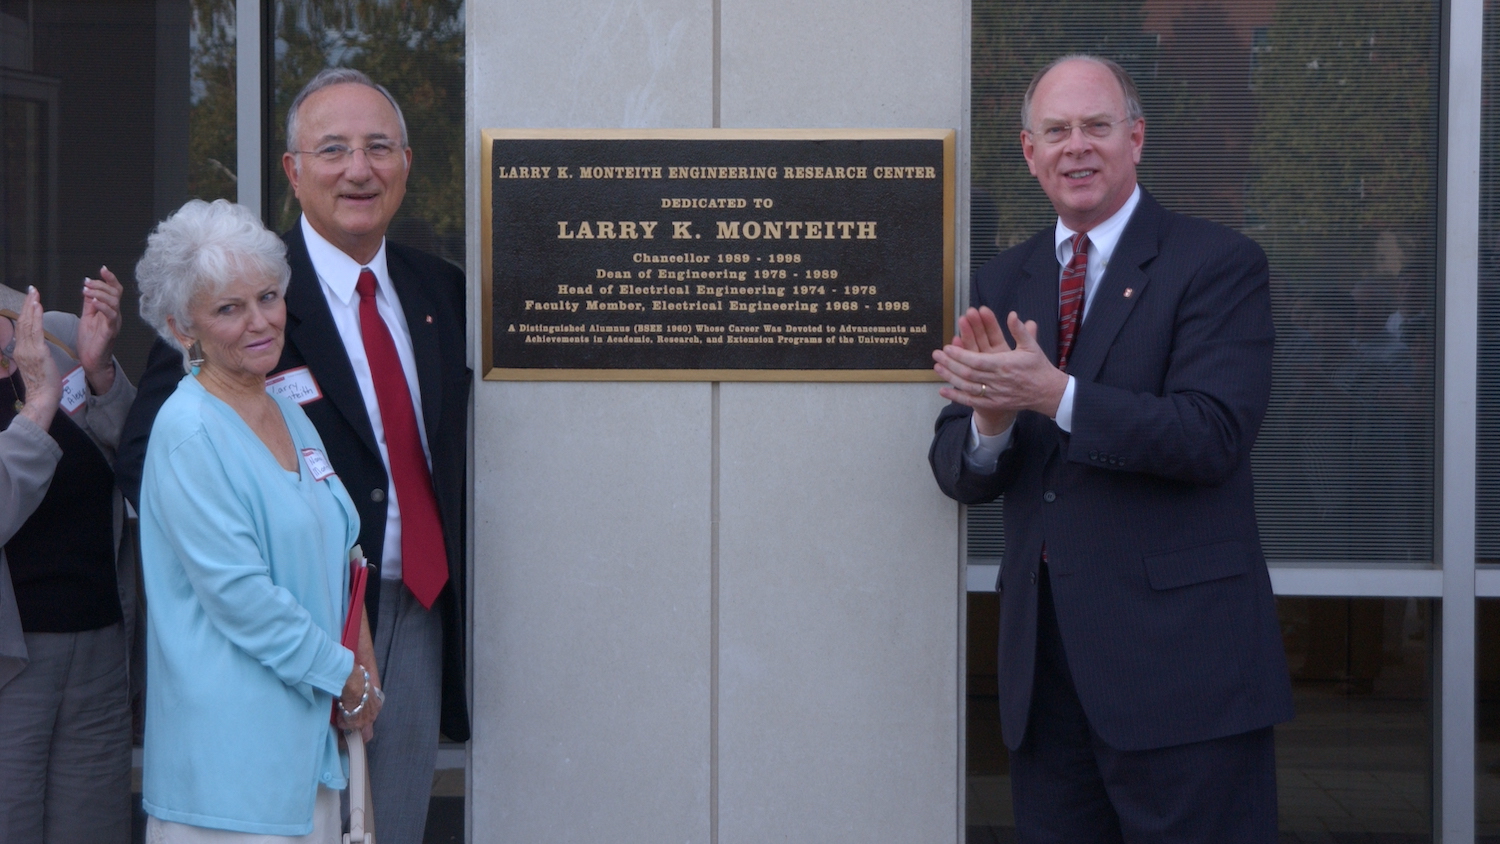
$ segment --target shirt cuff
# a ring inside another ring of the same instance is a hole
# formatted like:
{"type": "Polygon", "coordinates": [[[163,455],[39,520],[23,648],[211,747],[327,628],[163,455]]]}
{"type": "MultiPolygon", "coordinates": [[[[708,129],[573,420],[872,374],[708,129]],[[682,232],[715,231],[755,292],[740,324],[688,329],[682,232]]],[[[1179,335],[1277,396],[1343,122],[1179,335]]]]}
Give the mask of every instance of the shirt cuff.
{"type": "Polygon", "coordinates": [[[1072,422],[1072,415],[1076,382],[1074,376],[1068,375],[1068,383],[1053,420],[1060,429],[1071,434],[1072,422]]]}
{"type": "Polygon", "coordinates": [[[998,435],[988,436],[978,433],[977,424],[971,415],[970,433],[965,451],[965,460],[970,470],[982,474],[991,474],[995,471],[999,456],[1010,446],[1014,427],[1014,422],[998,435]]]}

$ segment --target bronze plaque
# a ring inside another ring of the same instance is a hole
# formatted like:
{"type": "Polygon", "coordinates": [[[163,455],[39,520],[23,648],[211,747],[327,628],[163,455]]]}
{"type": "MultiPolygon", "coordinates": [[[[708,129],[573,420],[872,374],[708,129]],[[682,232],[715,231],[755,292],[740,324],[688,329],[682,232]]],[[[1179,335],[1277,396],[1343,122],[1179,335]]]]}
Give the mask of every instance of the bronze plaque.
{"type": "Polygon", "coordinates": [[[596,380],[933,381],[931,353],[951,334],[954,245],[954,132],[945,130],[484,130],[483,139],[484,372],[489,380],[596,380]]]}

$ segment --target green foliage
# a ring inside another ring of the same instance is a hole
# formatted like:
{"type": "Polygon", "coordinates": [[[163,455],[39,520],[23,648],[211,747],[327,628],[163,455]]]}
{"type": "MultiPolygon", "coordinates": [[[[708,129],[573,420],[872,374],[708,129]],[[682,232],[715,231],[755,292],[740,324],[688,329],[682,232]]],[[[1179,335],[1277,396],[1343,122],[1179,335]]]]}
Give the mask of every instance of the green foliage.
{"type": "MultiPolygon", "coordinates": [[[[325,67],[344,66],[360,69],[388,88],[401,105],[414,157],[406,199],[392,227],[391,237],[461,263],[464,259],[464,21],[462,0],[310,0],[276,4],[276,148],[268,156],[279,169],[280,150],[285,149],[284,118],[294,96],[311,77],[325,67]]],[[[284,179],[273,179],[272,203],[278,228],[289,229],[301,212],[284,179]]]]}
{"type": "MultiPolygon", "coordinates": [[[[279,175],[285,142],[284,119],[292,99],[306,82],[324,67],[345,66],[361,69],[390,90],[402,108],[414,157],[406,199],[392,227],[392,237],[460,263],[464,261],[464,21],[462,0],[285,0],[276,4],[274,141],[263,165],[270,170],[272,189],[269,222],[280,231],[291,227],[301,212],[284,178],[279,175]]],[[[236,197],[236,41],[234,0],[193,0],[192,109],[190,120],[190,195],[206,199],[236,197]]]]}
{"type": "Polygon", "coordinates": [[[191,46],[188,192],[190,197],[211,200],[222,198],[233,200],[237,197],[236,171],[237,165],[236,116],[235,6],[233,0],[192,0],[190,32],[191,46]]]}
{"type": "Polygon", "coordinates": [[[1436,217],[1436,115],[1438,44],[1433,8],[1426,0],[1384,0],[1372,3],[1279,3],[1253,76],[1259,109],[1251,157],[1253,165],[1246,212],[1271,256],[1300,264],[1334,244],[1367,250],[1378,232],[1391,231],[1429,243],[1436,217]]]}
{"type": "Polygon", "coordinates": [[[974,3],[972,13],[972,104],[971,127],[972,178],[974,189],[988,193],[998,209],[998,237],[1001,246],[1024,239],[1056,216],[1048,201],[1028,171],[1020,146],[1020,110],[1026,89],[1035,71],[1052,59],[1071,52],[1089,52],[1113,58],[1133,73],[1139,83],[1150,77],[1140,72],[1154,62],[1155,38],[1143,32],[1144,15],[1141,2],[1100,3],[1095,0],[1061,0],[1033,2],[974,3]]]}
{"type": "Polygon", "coordinates": [[[1431,254],[1436,212],[1436,119],[1438,35],[1436,12],[1429,0],[1375,0],[1371,2],[1280,2],[1273,6],[1268,26],[1231,20],[1229,3],[1188,4],[1152,24],[1162,32],[1147,32],[1144,3],[1089,0],[997,2],[973,5],[972,147],[973,186],[994,201],[1000,247],[1021,240],[1054,218],[1051,207],[1027,170],[1019,145],[1019,109],[1030,77],[1044,63],[1067,52],[1092,52],[1118,60],[1137,80],[1148,119],[1140,181],[1172,208],[1218,220],[1255,236],[1283,269],[1316,267],[1331,245],[1368,255],[1377,236],[1397,235],[1411,259],[1431,254]]]}

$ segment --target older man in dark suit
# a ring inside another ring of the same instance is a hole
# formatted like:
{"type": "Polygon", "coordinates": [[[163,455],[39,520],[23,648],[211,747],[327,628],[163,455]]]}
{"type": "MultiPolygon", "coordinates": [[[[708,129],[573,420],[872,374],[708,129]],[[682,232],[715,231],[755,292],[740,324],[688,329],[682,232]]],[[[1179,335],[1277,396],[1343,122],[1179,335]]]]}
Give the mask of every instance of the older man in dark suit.
{"type": "Polygon", "coordinates": [[[1292,717],[1290,688],[1273,597],[1256,525],[1250,455],[1269,397],[1274,336],[1265,255],[1251,240],[1218,225],[1168,212],[1136,184],[1146,125],[1134,83],[1117,64],[1094,57],[1069,55],[1038,72],[1023,102],[1022,152],[1058,215],[1057,223],[982,267],[956,339],[933,356],[950,405],[939,417],[929,459],[941,489],[970,505],[1004,496],[1006,551],[1000,578],[1000,709],[1011,769],[1019,840],[1026,842],[1274,842],[1278,834],[1272,725],[1292,717]]]}
{"type": "MultiPolygon", "coordinates": [[[[381,576],[373,579],[366,597],[380,677],[387,679],[386,700],[369,747],[376,827],[383,844],[417,844],[422,840],[440,731],[459,742],[469,738],[464,671],[464,502],[469,372],[465,339],[465,280],[461,269],[430,255],[386,241],[385,233],[401,204],[412,159],[404,119],[390,93],[356,70],[330,69],[315,76],[289,109],[284,169],[304,213],[298,225],[285,234],[292,274],[286,296],[287,322],[284,352],[267,385],[299,401],[319,431],[334,469],[356,502],[361,520],[360,545],[381,576]]],[[[122,488],[134,499],[152,419],[182,375],[180,351],[158,340],[125,432],[118,474],[122,488]]]]}

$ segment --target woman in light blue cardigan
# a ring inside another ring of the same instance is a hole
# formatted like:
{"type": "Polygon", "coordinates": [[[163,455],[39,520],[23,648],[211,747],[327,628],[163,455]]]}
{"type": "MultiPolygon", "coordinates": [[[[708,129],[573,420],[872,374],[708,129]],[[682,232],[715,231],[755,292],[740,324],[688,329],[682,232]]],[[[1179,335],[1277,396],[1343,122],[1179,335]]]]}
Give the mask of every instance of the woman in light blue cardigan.
{"type": "Polygon", "coordinates": [[[358,654],[339,644],[349,600],[349,554],[360,527],[354,505],[327,463],[318,433],[297,404],[266,392],[265,379],[280,357],[286,316],[283,297],[289,277],[283,244],[246,209],[221,200],[211,204],[193,200],[158,226],[138,267],[142,315],[158,332],[182,345],[193,368],[156,417],[147,452],[141,496],[140,531],[148,610],[148,672],[143,794],[150,840],[164,842],[235,841],[240,833],[319,842],[340,841],[338,794],[347,780],[330,714],[337,696],[341,725],[356,730],[371,725],[382,701],[366,623],[358,654]]]}

